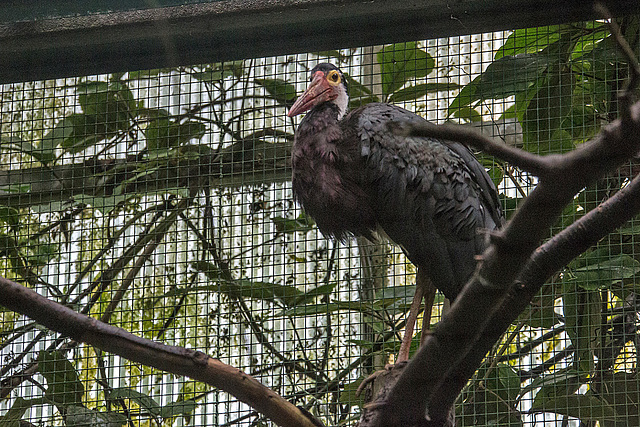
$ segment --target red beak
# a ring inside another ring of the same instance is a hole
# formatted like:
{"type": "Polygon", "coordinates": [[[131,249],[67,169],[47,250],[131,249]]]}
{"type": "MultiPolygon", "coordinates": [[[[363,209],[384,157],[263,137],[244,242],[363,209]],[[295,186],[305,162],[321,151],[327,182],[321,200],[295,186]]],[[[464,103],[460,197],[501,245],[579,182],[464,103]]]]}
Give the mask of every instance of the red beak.
{"type": "Polygon", "coordinates": [[[325,79],[325,74],[321,71],[317,71],[314,75],[312,80],[309,86],[303,94],[297,99],[288,112],[288,117],[293,117],[309,110],[315,106],[321,103],[333,100],[337,97],[332,88],[325,79]]]}

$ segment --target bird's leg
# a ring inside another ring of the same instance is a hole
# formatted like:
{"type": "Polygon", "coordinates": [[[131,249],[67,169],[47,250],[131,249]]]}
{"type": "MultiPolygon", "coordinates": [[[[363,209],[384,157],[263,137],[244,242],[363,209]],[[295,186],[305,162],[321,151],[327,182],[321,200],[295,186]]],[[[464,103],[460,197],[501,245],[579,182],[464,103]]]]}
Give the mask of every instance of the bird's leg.
{"type": "Polygon", "coordinates": [[[409,359],[409,355],[413,333],[419,312],[422,300],[425,296],[425,289],[420,279],[421,275],[419,268],[416,279],[416,289],[410,308],[400,349],[398,354],[396,363],[404,362],[409,359]]]}
{"type": "MultiPolygon", "coordinates": [[[[395,365],[387,365],[384,370],[377,371],[365,378],[359,386],[356,392],[357,397],[371,384],[381,382],[383,383],[382,388],[385,387],[386,382],[391,381],[390,388],[397,380],[397,374],[392,372],[403,368],[408,362],[413,333],[423,298],[425,301],[425,322],[430,321],[432,307],[435,296],[436,290],[426,272],[422,269],[418,268],[416,279],[416,291],[413,297],[409,312],[401,345],[397,357],[395,365]]],[[[427,334],[424,330],[424,322],[421,336],[421,344],[427,334]]]]}
{"type": "MultiPolygon", "coordinates": [[[[384,370],[380,370],[375,372],[363,380],[356,392],[356,396],[359,396],[367,386],[382,377],[390,373],[394,367],[402,367],[408,362],[413,333],[422,300],[427,295],[424,295],[424,289],[419,283],[417,278],[416,283],[416,291],[414,294],[410,308],[401,345],[396,360],[395,365],[386,365],[384,370]]],[[[393,382],[397,381],[396,377],[393,382]]]]}
{"type": "Polygon", "coordinates": [[[423,321],[420,340],[420,346],[421,348],[429,333],[430,321],[436,293],[436,289],[428,276],[420,273],[421,269],[419,269],[417,275],[416,281],[418,286],[422,287],[424,290],[424,306],[423,321]]]}

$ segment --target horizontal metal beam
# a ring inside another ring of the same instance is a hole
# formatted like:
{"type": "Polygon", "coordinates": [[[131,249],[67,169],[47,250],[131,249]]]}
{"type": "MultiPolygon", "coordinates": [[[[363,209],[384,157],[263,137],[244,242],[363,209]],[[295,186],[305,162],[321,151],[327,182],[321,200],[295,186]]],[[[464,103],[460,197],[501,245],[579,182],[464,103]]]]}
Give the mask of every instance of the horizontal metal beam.
{"type": "MultiPolygon", "coordinates": [[[[157,68],[370,45],[580,21],[597,18],[590,2],[583,0],[262,0],[229,0],[196,2],[185,0],[183,5],[175,5],[177,0],[159,0],[153,3],[162,7],[142,8],[146,1],[125,2],[118,0],[95,2],[72,2],[68,0],[4,1],[0,7],[0,83],[157,68]],[[27,13],[39,5],[48,5],[37,13],[27,13]]],[[[606,3],[615,15],[640,13],[640,2],[636,0],[613,0],[606,3]]]]}
{"type": "Polygon", "coordinates": [[[101,160],[89,159],[82,163],[73,163],[41,167],[0,170],[0,206],[23,208],[68,201],[73,196],[83,196],[82,200],[107,197],[117,200],[129,195],[140,195],[179,189],[190,190],[204,184],[201,177],[206,177],[208,185],[215,187],[227,187],[234,188],[247,185],[258,185],[289,181],[291,177],[290,157],[292,141],[281,143],[245,140],[225,148],[215,155],[204,155],[194,160],[168,161],[166,167],[153,168],[149,163],[158,164],[156,160],[146,161],[137,159],[135,155],[128,158],[101,160]],[[16,190],[23,186],[22,192],[16,190]]]}

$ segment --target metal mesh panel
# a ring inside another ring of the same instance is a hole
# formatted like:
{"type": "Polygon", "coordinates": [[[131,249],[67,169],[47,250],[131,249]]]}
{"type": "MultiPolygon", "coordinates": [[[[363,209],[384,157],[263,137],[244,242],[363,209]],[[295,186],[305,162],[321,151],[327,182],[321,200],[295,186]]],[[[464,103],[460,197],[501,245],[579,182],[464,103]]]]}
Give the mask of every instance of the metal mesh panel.
{"type": "MultiPolygon", "coordinates": [[[[354,393],[363,378],[395,359],[414,286],[415,270],[397,247],[361,238],[338,242],[325,239],[291,197],[289,157],[297,119],[287,118],[287,109],[308,84],[308,71],[318,62],[333,62],[348,75],[352,108],[372,101],[393,102],[434,121],[467,123],[510,144],[537,153],[563,153],[590,138],[617,115],[616,93],[626,76],[626,64],[615,49],[602,22],[558,26],[204,65],[3,85],[1,102],[0,239],[0,274],[32,288],[51,299],[146,338],[198,350],[242,370],[332,426],[356,424],[363,400],[354,393]]],[[[459,425],[596,425],[638,425],[639,398],[636,275],[640,269],[635,241],[638,226],[633,221],[556,275],[490,354],[463,393],[456,408],[459,425]]],[[[27,318],[3,309],[0,314],[2,400],[0,406],[0,426],[19,420],[37,425],[141,425],[269,425],[268,421],[232,396],[189,379],[167,374],[75,342],[42,328],[27,318]]],[[[536,179],[505,163],[477,153],[499,189],[507,218],[536,184],[536,179]]],[[[632,163],[581,192],[551,232],[559,231],[625,185],[636,169],[632,163]]],[[[444,297],[438,296],[432,318],[418,320],[421,325],[438,322],[444,297]]],[[[637,20],[628,18],[625,29],[632,42],[637,40],[637,20]]]]}

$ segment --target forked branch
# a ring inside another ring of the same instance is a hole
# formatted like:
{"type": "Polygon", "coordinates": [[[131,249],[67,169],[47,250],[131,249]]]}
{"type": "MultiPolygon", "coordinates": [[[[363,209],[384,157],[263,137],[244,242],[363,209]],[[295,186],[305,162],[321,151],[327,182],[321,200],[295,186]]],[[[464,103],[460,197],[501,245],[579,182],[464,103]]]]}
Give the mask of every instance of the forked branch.
{"type": "MultiPolygon", "coordinates": [[[[497,143],[475,134],[471,130],[448,126],[424,126],[400,125],[400,131],[411,134],[455,140],[483,150],[539,176],[539,184],[524,201],[509,223],[500,231],[492,235],[492,243],[483,255],[481,264],[454,304],[451,310],[435,328],[423,346],[404,369],[396,384],[386,397],[370,406],[361,419],[361,427],[379,426],[445,426],[451,423],[450,410],[456,398],[487,352],[523,309],[547,278],[604,236],[640,211],[640,178],[636,177],[630,184],[607,202],[539,248],[539,243],[561,213],[564,206],[571,202],[577,193],[600,177],[616,169],[640,151],[640,103],[626,102],[620,118],[604,128],[596,137],[566,155],[538,156],[497,143]]],[[[631,77],[621,98],[633,99],[632,90],[640,83],[638,61],[629,57],[631,77]]],[[[622,45],[621,49],[628,57],[633,52],[622,45]]],[[[615,38],[619,44],[626,44],[621,36],[615,38]]],[[[611,26],[611,32],[620,34],[616,26],[611,26]]]]}

